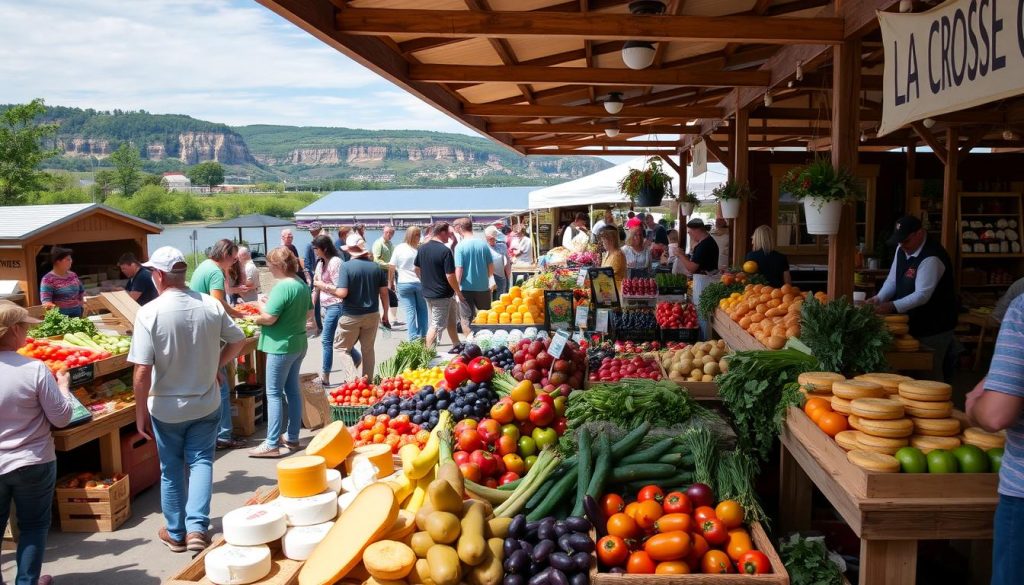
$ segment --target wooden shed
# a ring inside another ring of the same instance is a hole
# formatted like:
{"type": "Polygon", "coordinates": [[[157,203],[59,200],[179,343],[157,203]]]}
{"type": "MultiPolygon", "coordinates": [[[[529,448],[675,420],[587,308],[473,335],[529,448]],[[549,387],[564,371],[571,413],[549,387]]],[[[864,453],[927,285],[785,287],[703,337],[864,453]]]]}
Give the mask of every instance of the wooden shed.
{"type": "Polygon", "coordinates": [[[54,245],[73,249],[74,263],[72,269],[81,276],[96,275],[97,279],[117,278],[116,260],[125,252],[131,252],[141,259],[148,257],[147,235],[160,233],[163,228],[153,223],[100,204],[59,204],[45,205],[0,207],[0,280],[17,280],[25,294],[27,305],[39,304],[39,279],[50,269],[49,252],[54,245]]]}

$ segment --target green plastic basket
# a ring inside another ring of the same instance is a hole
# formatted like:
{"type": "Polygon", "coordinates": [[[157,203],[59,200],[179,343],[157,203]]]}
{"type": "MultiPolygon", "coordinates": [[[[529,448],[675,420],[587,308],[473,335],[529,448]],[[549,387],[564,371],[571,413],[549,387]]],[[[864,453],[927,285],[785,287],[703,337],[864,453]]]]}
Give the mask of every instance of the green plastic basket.
{"type": "Polygon", "coordinates": [[[347,426],[351,426],[357,424],[363,416],[367,413],[369,409],[363,406],[331,406],[331,421],[341,421],[347,426]]]}

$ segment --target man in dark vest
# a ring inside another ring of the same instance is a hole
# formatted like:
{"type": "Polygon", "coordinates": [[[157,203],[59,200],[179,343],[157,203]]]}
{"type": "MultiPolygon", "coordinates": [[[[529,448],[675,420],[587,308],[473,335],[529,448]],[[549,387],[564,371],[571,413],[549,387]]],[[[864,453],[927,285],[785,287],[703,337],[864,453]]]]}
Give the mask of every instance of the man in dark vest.
{"type": "Polygon", "coordinates": [[[920,220],[914,216],[906,216],[897,221],[895,231],[888,243],[898,245],[895,259],[887,278],[878,294],[866,301],[876,305],[876,312],[883,314],[899,313],[909,315],[909,333],[920,341],[921,345],[934,350],[931,379],[944,380],[943,367],[946,355],[954,338],[953,332],[958,320],[953,269],[949,255],[939,242],[928,238],[920,220]]]}

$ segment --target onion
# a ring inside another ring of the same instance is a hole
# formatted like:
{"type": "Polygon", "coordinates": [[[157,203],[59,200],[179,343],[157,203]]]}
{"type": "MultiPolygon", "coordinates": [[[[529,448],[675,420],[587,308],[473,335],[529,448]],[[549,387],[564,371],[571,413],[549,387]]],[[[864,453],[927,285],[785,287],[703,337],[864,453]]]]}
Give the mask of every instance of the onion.
{"type": "Polygon", "coordinates": [[[695,483],[687,488],[686,493],[694,508],[701,506],[714,506],[714,495],[712,490],[708,485],[700,483],[695,483]]]}

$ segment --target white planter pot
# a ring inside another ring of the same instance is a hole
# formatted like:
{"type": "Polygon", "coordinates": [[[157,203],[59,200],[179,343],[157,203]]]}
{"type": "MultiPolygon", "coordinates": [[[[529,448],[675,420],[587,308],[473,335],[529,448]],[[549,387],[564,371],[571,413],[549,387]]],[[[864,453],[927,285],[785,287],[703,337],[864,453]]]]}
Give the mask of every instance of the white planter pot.
{"type": "Polygon", "coordinates": [[[689,217],[693,213],[694,207],[694,203],[689,203],[683,202],[685,203],[680,203],[680,215],[689,217]]]}
{"type": "Polygon", "coordinates": [[[816,198],[805,198],[803,203],[807,226],[807,232],[812,235],[833,235],[838,234],[844,201],[838,200],[826,201],[816,198]]]}
{"type": "Polygon", "coordinates": [[[734,219],[739,216],[742,200],[738,198],[733,199],[725,199],[719,200],[723,217],[726,219],[734,219]]]}

